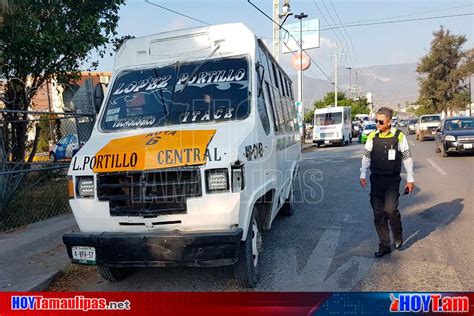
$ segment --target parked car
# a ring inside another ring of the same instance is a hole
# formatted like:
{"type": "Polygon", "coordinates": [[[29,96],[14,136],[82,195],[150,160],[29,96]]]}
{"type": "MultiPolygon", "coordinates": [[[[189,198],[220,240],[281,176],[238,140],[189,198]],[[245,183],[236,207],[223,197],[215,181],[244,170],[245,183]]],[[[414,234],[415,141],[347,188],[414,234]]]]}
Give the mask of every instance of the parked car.
{"type": "Polygon", "coordinates": [[[352,121],[352,137],[359,137],[360,134],[362,130],[362,126],[361,124],[357,119],[356,121],[352,121]]]}
{"type": "Polygon", "coordinates": [[[434,139],[436,132],[441,120],[441,116],[437,114],[434,114],[430,115],[424,115],[420,116],[416,125],[416,136],[415,138],[421,142],[428,138],[430,139],[434,139]]]}
{"type": "Polygon", "coordinates": [[[415,134],[416,132],[416,124],[418,121],[418,119],[416,118],[414,119],[409,119],[407,123],[407,126],[408,134],[415,134]]]}
{"type": "Polygon", "coordinates": [[[49,154],[49,159],[51,162],[55,162],[59,160],[71,159],[77,152],[80,148],[77,134],[68,134],[62,138],[54,145],[50,147],[49,154]]]}
{"type": "Polygon", "coordinates": [[[368,136],[371,132],[376,130],[376,123],[372,121],[367,121],[369,122],[364,122],[363,126],[363,130],[359,137],[359,143],[365,144],[368,136]]]}
{"type": "Polygon", "coordinates": [[[447,157],[450,153],[463,152],[474,152],[474,116],[468,117],[451,117],[442,121],[439,127],[436,131],[435,139],[436,143],[436,153],[442,153],[442,157],[447,157]]]}

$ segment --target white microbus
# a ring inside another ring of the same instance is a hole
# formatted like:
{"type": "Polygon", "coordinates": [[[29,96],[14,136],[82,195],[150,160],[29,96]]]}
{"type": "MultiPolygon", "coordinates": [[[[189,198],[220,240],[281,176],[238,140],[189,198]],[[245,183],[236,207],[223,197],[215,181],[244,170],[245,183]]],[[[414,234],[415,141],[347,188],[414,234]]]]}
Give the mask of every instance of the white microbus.
{"type": "Polygon", "coordinates": [[[334,106],[315,110],[314,119],[313,139],[313,143],[316,143],[318,147],[322,144],[339,144],[346,145],[352,142],[352,132],[351,109],[350,107],[335,107],[334,106]]]}
{"type": "Polygon", "coordinates": [[[80,231],[66,234],[63,239],[73,263],[97,265],[101,276],[110,281],[123,279],[131,267],[180,266],[208,266],[234,265],[235,275],[243,286],[254,287],[258,281],[263,230],[269,230],[278,211],[290,216],[294,212],[292,183],[297,174],[301,148],[291,81],[260,40],[244,24],[227,24],[180,30],[127,40],[116,54],[112,80],[90,139],[73,158],[69,171],[70,204],[80,231]]]}

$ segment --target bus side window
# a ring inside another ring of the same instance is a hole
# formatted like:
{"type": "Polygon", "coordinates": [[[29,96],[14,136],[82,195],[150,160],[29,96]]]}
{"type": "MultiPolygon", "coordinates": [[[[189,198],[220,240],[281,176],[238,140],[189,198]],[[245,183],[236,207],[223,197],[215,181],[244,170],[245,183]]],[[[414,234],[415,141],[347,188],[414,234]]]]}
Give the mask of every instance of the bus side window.
{"type": "Polygon", "coordinates": [[[279,86],[277,72],[275,66],[275,65],[272,61],[271,65],[272,63],[272,70],[274,82],[274,86],[278,89],[279,89],[279,86]]]}
{"type": "Polygon", "coordinates": [[[278,126],[278,121],[279,121],[275,105],[275,101],[271,93],[271,89],[268,82],[265,82],[265,87],[264,92],[265,96],[264,98],[266,102],[268,102],[269,107],[271,108],[273,119],[273,123],[275,132],[281,131],[280,130],[278,126]]]}
{"type": "Polygon", "coordinates": [[[288,98],[284,97],[286,98],[282,98],[282,106],[284,111],[285,117],[285,123],[286,129],[287,131],[291,131],[293,130],[292,126],[290,109],[289,107],[288,98]]]}
{"type": "Polygon", "coordinates": [[[277,112],[279,117],[279,127],[281,131],[286,131],[287,114],[284,109],[284,99],[281,95],[280,91],[276,89],[274,89],[274,93],[276,101],[277,112]]]}
{"type": "Polygon", "coordinates": [[[293,108],[291,100],[287,98],[286,101],[286,107],[288,110],[288,118],[290,126],[290,131],[292,131],[292,133],[295,129],[295,122],[293,118],[293,108]]]}
{"type": "Polygon", "coordinates": [[[296,108],[295,107],[294,102],[290,99],[287,100],[288,104],[288,107],[290,115],[290,119],[292,127],[292,130],[295,131],[297,126],[296,108]]]}
{"type": "Polygon", "coordinates": [[[265,103],[266,96],[266,92],[260,95],[260,96],[257,100],[257,105],[259,116],[263,126],[266,135],[268,135],[270,131],[270,125],[267,111],[265,103]]]}
{"type": "Polygon", "coordinates": [[[288,86],[290,94],[291,99],[294,101],[294,96],[293,92],[292,81],[290,80],[288,80],[288,86]]]}
{"type": "Polygon", "coordinates": [[[286,92],[286,87],[280,70],[278,71],[281,85],[281,89],[280,89],[282,97],[288,96],[286,92]]]}
{"type": "Polygon", "coordinates": [[[290,99],[291,97],[291,95],[289,87],[287,78],[286,77],[285,75],[284,78],[285,86],[287,91],[287,95],[290,99]]]}
{"type": "Polygon", "coordinates": [[[270,69],[267,56],[260,46],[258,46],[258,50],[259,60],[265,69],[264,74],[264,80],[271,81],[270,74],[270,69]]]}

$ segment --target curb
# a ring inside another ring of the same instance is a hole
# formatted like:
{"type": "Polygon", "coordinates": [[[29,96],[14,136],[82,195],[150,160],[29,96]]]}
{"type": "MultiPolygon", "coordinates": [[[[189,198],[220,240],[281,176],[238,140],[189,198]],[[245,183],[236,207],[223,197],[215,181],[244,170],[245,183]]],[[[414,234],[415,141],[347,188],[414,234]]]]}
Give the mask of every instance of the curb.
{"type": "Polygon", "coordinates": [[[48,274],[39,277],[35,285],[31,285],[30,288],[26,289],[25,291],[37,292],[41,292],[46,290],[53,280],[59,276],[63,273],[63,269],[61,269],[48,274]]]}

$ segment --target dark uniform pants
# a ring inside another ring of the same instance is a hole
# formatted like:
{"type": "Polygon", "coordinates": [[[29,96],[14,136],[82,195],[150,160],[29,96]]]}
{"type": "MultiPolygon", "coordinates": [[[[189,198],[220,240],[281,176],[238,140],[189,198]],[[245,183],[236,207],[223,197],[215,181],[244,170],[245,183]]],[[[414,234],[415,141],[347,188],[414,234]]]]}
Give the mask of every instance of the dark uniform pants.
{"type": "Polygon", "coordinates": [[[393,235],[394,241],[402,241],[402,231],[401,216],[398,208],[400,195],[399,190],[401,179],[400,174],[392,175],[385,175],[371,174],[370,177],[371,187],[370,200],[374,213],[374,222],[376,230],[380,240],[379,250],[390,249],[390,245],[389,222],[393,235]]]}

